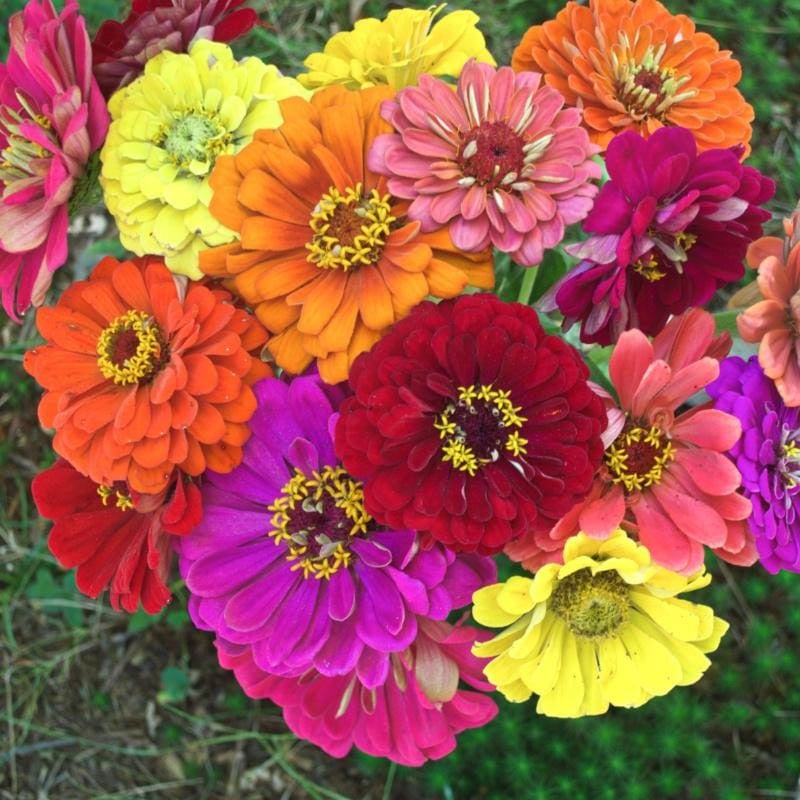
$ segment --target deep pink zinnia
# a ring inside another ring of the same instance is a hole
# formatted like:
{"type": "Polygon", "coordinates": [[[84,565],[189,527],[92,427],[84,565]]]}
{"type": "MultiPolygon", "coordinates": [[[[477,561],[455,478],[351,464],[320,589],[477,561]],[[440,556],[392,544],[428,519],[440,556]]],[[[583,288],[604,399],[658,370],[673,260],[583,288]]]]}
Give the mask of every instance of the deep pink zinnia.
{"type": "Polygon", "coordinates": [[[97,180],[89,157],[103,142],[109,121],[105,103],[92,73],[90,43],[77,2],[69,0],[59,15],[49,0],[30,0],[22,11],[12,16],[9,22],[10,51],[6,65],[0,64],[0,181],[5,187],[0,200],[0,293],[5,310],[14,318],[32,303],[40,304],[51,281],[52,273],[67,260],[68,202],[79,202],[97,180]]]}
{"type": "Polygon", "coordinates": [[[530,267],[541,262],[545,249],[553,247],[563,239],[565,226],[581,220],[589,210],[598,188],[587,181],[600,177],[600,167],[589,158],[598,151],[582,127],[580,111],[574,108],[564,109],[564,99],[558,91],[541,83],[542,75],[531,72],[514,73],[508,66],[496,69],[487,64],[471,61],[462,69],[456,91],[444,81],[421,74],[418,86],[405,88],[383,105],[382,115],[398,132],[377,137],[367,158],[370,169],[389,176],[388,188],[395,196],[412,200],[408,216],[422,223],[422,231],[432,231],[448,225],[453,242],[461,249],[473,253],[492,245],[509,254],[519,264],[530,267]]]}
{"type": "Polygon", "coordinates": [[[762,224],[771,214],[759,206],[774,194],[774,183],[755,169],[739,163],[745,148],[712,149],[698,154],[693,133],[681,127],[664,127],[646,139],[632,130],[616,136],[607,148],[606,164],[610,179],[602,188],[582,227],[593,236],[565,249],[583,260],[554,288],[542,307],[546,310],[560,309],[567,324],[581,321],[581,340],[605,345],[616,341],[624,330],[636,328],[649,335],[656,335],[670,316],[707,302],[717,289],[743,276],[743,260],[749,243],[761,235],[762,224]]]}
{"type": "Polygon", "coordinates": [[[107,20],[102,23],[92,43],[95,76],[106,97],[135,79],[143,71],[146,61],[164,50],[178,53],[187,52],[190,44],[198,38],[227,43],[248,32],[257,22],[257,13],[251,8],[239,8],[246,0],[133,0],[132,8],[127,18],[121,23],[115,20],[107,20]]]}
{"type": "Polygon", "coordinates": [[[421,766],[426,760],[442,758],[456,748],[455,736],[465,730],[485,725],[497,714],[497,706],[485,693],[493,688],[482,675],[483,661],[470,653],[475,640],[490,638],[489,632],[419,617],[419,632],[414,642],[403,652],[391,654],[392,667],[381,684],[373,688],[364,687],[356,672],[328,678],[313,670],[298,678],[284,678],[269,674],[258,667],[249,648],[215,640],[221,665],[232,670],[249,697],[270,699],[282,707],[286,723],[296,735],[315,744],[334,757],[345,757],[353,746],[373,756],[384,757],[407,766],[421,766]],[[459,688],[459,679],[472,688],[459,688]]]}
{"type": "Polygon", "coordinates": [[[751,502],[738,493],[742,476],[724,453],[738,441],[742,429],[738,418],[702,404],[680,414],[677,409],[690,397],[717,378],[720,360],[730,347],[730,336],[714,337],[714,319],[707,311],[692,309],[673,319],[651,343],[639,329],[621,335],[609,362],[610,377],[619,398],[619,408],[609,413],[609,441],[591,492],[545,535],[531,534],[505,547],[508,555],[531,569],[560,559],[565,540],[579,532],[602,539],[621,526],[630,531],[647,547],[656,563],[675,571],[690,575],[703,565],[705,544],[724,560],[739,565],[751,565],[756,559],[755,543],[746,523],[751,511],[751,502]]]}

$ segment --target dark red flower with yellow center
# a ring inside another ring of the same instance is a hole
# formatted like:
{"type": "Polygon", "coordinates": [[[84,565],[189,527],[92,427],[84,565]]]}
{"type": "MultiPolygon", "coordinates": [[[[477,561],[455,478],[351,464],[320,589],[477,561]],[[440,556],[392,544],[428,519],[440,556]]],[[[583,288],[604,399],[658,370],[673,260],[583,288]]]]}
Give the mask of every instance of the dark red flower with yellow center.
{"type": "Polygon", "coordinates": [[[604,451],[600,436],[607,422],[602,402],[587,384],[588,371],[575,349],[558,338],[544,334],[534,310],[516,303],[504,303],[493,295],[477,294],[435,304],[427,302],[417,307],[407,319],[396,324],[382,341],[355,361],[349,377],[355,395],[344,401],[335,434],[336,451],[349,472],[364,481],[366,510],[381,523],[420,530],[455,550],[493,553],[529,529],[547,529],[587,493],[604,451]]]}

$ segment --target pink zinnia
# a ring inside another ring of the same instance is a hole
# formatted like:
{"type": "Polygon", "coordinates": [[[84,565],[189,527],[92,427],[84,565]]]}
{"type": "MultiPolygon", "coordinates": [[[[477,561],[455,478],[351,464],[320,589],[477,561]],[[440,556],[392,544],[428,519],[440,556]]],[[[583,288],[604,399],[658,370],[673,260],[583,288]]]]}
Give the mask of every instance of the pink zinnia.
{"type": "Polygon", "coordinates": [[[419,618],[419,632],[414,642],[404,652],[391,654],[392,666],[382,684],[371,689],[364,686],[355,671],[342,676],[326,677],[313,670],[298,678],[285,678],[271,675],[258,667],[249,648],[217,640],[218,656],[223,667],[232,669],[247,695],[254,698],[269,698],[282,707],[286,723],[296,735],[315,744],[334,757],[345,757],[353,746],[373,756],[387,758],[407,766],[421,766],[426,760],[442,758],[455,748],[457,733],[487,724],[498,713],[495,703],[483,693],[493,688],[481,674],[485,660],[471,655],[471,645],[492,635],[487,631],[419,618]],[[477,691],[459,688],[459,679],[477,691]]]}
{"type": "Polygon", "coordinates": [[[257,22],[257,13],[251,8],[239,8],[246,0],[133,0],[132,8],[125,21],[107,20],[102,23],[92,43],[95,76],[106,97],[132,81],[142,73],[148,60],[164,50],[180,53],[188,52],[189,45],[197,39],[205,39],[227,43],[248,32],[257,22]]]}
{"type": "Polygon", "coordinates": [[[382,115],[398,132],[378,137],[368,155],[369,168],[389,177],[388,187],[395,196],[412,200],[408,217],[421,222],[423,231],[432,231],[448,225],[453,242],[461,249],[472,253],[493,245],[526,267],[540,264],[545,249],[552,248],[563,239],[565,226],[583,219],[589,211],[598,188],[587,181],[600,177],[600,167],[589,158],[598,151],[581,125],[581,112],[575,108],[563,109],[564,99],[558,91],[542,84],[542,75],[532,72],[515,73],[508,67],[496,68],[472,61],[463,68],[455,92],[446,82],[422,74],[418,86],[408,87],[383,104],[382,115]]]}
{"type": "Polygon", "coordinates": [[[32,303],[41,304],[55,270],[67,260],[68,202],[80,203],[96,181],[90,156],[103,142],[109,123],[105,102],[92,75],[90,42],[76,1],[69,0],[59,15],[49,0],[32,0],[9,20],[10,50],[7,65],[0,64],[0,181],[5,187],[0,200],[0,293],[5,311],[14,318],[32,303]]]}
{"type": "Polygon", "coordinates": [[[680,405],[719,376],[719,361],[731,344],[727,335],[714,338],[714,318],[705,311],[693,309],[673,319],[651,343],[639,329],[622,333],[609,362],[610,377],[619,398],[619,407],[609,412],[609,444],[589,496],[576,506],[545,535],[530,535],[506,546],[506,553],[530,569],[560,559],[564,542],[579,531],[603,539],[621,525],[632,533],[646,546],[657,564],[688,575],[703,566],[705,544],[724,560],[739,565],[751,565],[757,557],[754,542],[746,522],[751,512],[751,502],[738,493],[742,475],[723,454],[738,441],[742,429],[738,418],[702,404],[678,415],[680,405]]]}

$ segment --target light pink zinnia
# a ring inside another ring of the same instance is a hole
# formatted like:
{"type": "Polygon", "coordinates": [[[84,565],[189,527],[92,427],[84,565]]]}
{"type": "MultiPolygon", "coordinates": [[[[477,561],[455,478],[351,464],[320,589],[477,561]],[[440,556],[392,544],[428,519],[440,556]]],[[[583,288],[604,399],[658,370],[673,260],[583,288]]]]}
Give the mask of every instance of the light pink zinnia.
{"type": "Polygon", "coordinates": [[[742,475],[724,453],[738,441],[742,429],[738,418],[702,404],[676,416],[677,409],[690,397],[719,376],[719,362],[731,345],[727,334],[714,338],[714,317],[701,309],[692,309],[673,319],[651,342],[637,329],[622,333],[609,361],[610,377],[619,398],[619,407],[610,411],[607,449],[591,492],[545,535],[530,535],[506,546],[506,553],[532,570],[547,562],[560,561],[564,541],[579,531],[603,539],[621,525],[646,545],[656,563],[674,571],[690,575],[703,565],[705,544],[724,560],[739,565],[752,565],[758,555],[747,522],[752,504],[738,492],[742,475]]]}
{"type": "Polygon", "coordinates": [[[270,699],[282,707],[285,721],[296,735],[313,743],[334,757],[345,757],[353,746],[373,756],[388,758],[405,766],[421,766],[426,760],[442,758],[455,748],[457,733],[487,724],[497,714],[497,705],[484,693],[494,689],[481,674],[485,661],[471,654],[473,643],[491,638],[490,632],[419,617],[419,633],[412,645],[401,653],[391,654],[392,667],[383,685],[367,690],[354,671],[347,675],[327,677],[312,669],[299,678],[277,677],[256,666],[250,647],[216,640],[220,665],[233,670],[248,697],[270,699]],[[460,679],[473,689],[459,688],[460,679]]]}
{"type": "Polygon", "coordinates": [[[0,293],[5,310],[14,318],[32,303],[40,305],[52,278],[52,273],[66,261],[67,252],[68,201],[90,190],[95,178],[89,165],[91,154],[102,144],[109,122],[105,102],[92,75],[90,42],[76,0],[68,0],[62,12],[57,14],[50,0],[30,0],[23,10],[12,16],[9,22],[10,51],[6,65],[0,64],[0,183],[5,184],[0,204],[0,293]]]}
{"type": "Polygon", "coordinates": [[[389,176],[388,188],[395,196],[412,200],[408,216],[422,223],[422,231],[432,231],[448,225],[453,242],[461,249],[472,253],[493,245],[523,266],[534,266],[541,262],[545,249],[554,247],[563,239],[565,226],[582,220],[589,211],[598,188],[587,181],[600,177],[600,166],[589,159],[599,149],[590,143],[577,108],[563,109],[564,99],[554,88],[542,85],[542,74],[531,72],[514,73],[508,66],[498,69],[472,60],[462,69],[456,92],[445,81],[422,75],[417,86],[407,87],[382,105],[382,115],[398,132],[377,137],[368,155],[369,169],[389,176]]]}

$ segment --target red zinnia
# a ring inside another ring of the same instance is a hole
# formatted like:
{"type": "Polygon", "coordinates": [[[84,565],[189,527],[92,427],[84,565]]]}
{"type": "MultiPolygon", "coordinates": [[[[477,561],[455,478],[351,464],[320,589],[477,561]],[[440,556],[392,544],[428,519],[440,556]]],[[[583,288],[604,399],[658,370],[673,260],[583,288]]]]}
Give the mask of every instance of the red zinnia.
{"type": "Polygon", "coordinates": [[[349,379],[355,395],[344,401],[335,434],[336,450],[348,471],[363,480],[367,512],[384,524],[420,530],[456,550],[493,553],[530,528],[548,528],[588,491],[604,450],[600,435],[607,421],[602,402],[587,384],[588,371],[575,349],[558,338],[544,334],[534,310],[516,303],[505,303],[492,295],[476,294],[434,304],[426,301],[393,327],[382,341],[354,362],[349,379]]]}
{"type": "Polygon", "coordinates": [[[76,584],[80,591],[94,599],[109,585],[112,608],[135,612],[140,602],[147,613],[158,613],[171,598],[167,583],[172,556],[169,535],[186,535],[199,523],[202,513],[200,492],[192,482],[175,472],[168,488],[157,495],[143,495],[133,491],[123,482],[112,485],[99,485],[83,475],[62,458],[56,464],[33,478],[32,491],[39,513],[54,522],[48,541],[49,548],[61,565],[67,568],[77,567],[76,584]]]}

